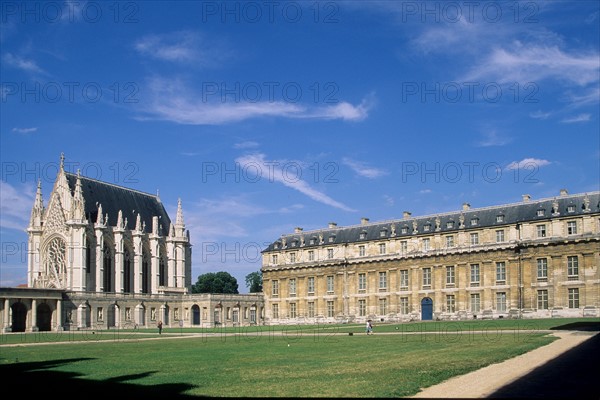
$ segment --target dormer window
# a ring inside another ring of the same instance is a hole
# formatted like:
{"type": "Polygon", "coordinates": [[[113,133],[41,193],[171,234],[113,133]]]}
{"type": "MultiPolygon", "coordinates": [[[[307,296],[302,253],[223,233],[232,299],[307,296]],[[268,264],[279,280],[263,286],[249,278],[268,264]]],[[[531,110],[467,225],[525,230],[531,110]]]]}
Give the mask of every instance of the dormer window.
{"type": "Polygon", "coordinates": [[[311,238],[309,242],[311,246],[312,245],[315,245],[317,240],[317,239],[313,237],[314,238],[311,238]]]}
{"type": "Polygon", "coordinates": [[[425,224],[423,228],[425,232],[429,232],[431,228],[431,224],[425,224]]]}
{"type": "Polygon", "coordinates": [[[502,214],[500,214],[496,216],[496,222],[499,223],[505,222],[504,221],[504,215],[502,214]]]}
{"type": "Polygon", "coordinates": [[[291,247],[296,247],[298,242],[295,240],[293,242],[292,240],[291,247]]]}
{"type": "Polygon", "coordinates": [[[333,243],[335,240],[335,235],[330,236],[328,237],[328,241],[329,243],[333,243]]]}
{"type": "Polygon", "coordinates": [[[454,227],[454,221],[448,221],[446,224],[446,228],[451,229],[454,227]]]}
{"type": "Polygon", "coordinates": [[[367,235],[367,233],[365,232],[361,232],[359,236],[361,240],[362,240],[366,239],[367,235]]]}
{"type": "Polygon", "coordinates": [[[570,205],[567,207],[567,211],[570,213],[572,213],[576,211],[576,209],[575,205],[570,205]]]}
{"type": "Polygon", "coordinates": [[[380,237],[386,237],[387,233],[387,229],[382,229],[380,232],[380,237]]]}
{"type": "Polygon", "coordinates": [[[279,249],[280,248],[280,244],[279,243],[275,243],[274,245],[274,249],[279,249]]]}
{"type": "Polygon", "coordinates": [[[405,226],[401,228],[401,233],[403,234],[407,234],[408,232],[408,227],[405,226]]]}
{"type": "Polygon", "coordinates": [[[537,210],[537,216],[539,217],[543,217],[545,215],[545,211],[544,209],[541,209],[537,210]]]}
{"type": "Polygon", "coordinates": [[[470,222],[471,226],[477,226],[479,223],[479,219],[477,218],[472,218],[470,222]]]}

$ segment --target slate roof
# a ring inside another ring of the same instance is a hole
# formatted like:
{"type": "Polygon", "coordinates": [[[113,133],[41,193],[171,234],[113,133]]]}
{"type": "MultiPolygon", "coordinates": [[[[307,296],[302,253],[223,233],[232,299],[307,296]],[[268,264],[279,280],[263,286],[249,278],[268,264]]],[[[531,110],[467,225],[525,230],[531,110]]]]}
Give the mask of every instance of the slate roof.
{"type": "MultiPolygon", "coordinates": [[[[159,235],[167,237],[171,221],[161,201],[157,196],[116,185],[80,176],[85,204],[85,214],[88,221],[95,224],[98,214],[98,204],[102,205],[102,213],[109,216],[108,225],[116,227],[118,211],[122,209],[123,220],[127,219],[127,229],[134,230],[137,216],[139,212],[143,226],[145,221],[145,232],[151,233],[153,216],[159,216],[159,235]]],[[[72,195],[75,190],[77,175],[65,172],[72,195]]]]}
{"type": "Polygon", "coordinates": [[[533,221],[546,221],[554,217],[576,216],[586,214],[600,212],[600,192],[594,192],[572,195],[564,195],[545,199],[480,208],[475,208],[431,215],[362,224],[345,227],[334,227],[289,234],[285,234],[267,247],[263,252],[275,251],[282,248],[282,239],[287,243],[285,249],[317,247],[338,244],[365,242],[390,238],[394,226],[396,238],[409,238],[416,234],[452,233],[461,230],[479,229],[533,221]],[[584,200],[586,196],[589,201],[589,211],[584,211],[584,200]],[[464,227],[460,227],[461,214],[464,216],[464,227]],[[498,215],[503,215],[503,222],[497,222],[498,215]],[[538,210],[544,210],[544,216],[538,216],[538,210]],[[439,230],[436,230],[436,218],[439,218],[439,230]],[[574,206],[575,210],[569,213],[569,206],[574,206]],[[413,228],[413,222],[416,222],[416,233],[413,228]],[[430,226],[429,231],[425,231],[426,224],[430,226]],[[476,220],[477,224],[473,226],[471,220],[476,220]],[[554,210],[554,202],[559,206],[554,210]],[[320,244],[320,235],[324,240],[320,244]],[[380,236],[383,230],[385,236],[380,236]],[[316,242],[311,244],[311,238],[316,242]],[[561,214],[555,216],[556,211],[561,214]],[[360,238],[363,233],[365,238],[360,238]],[[329,241],[332,236],[333,242],[329,241]]]}

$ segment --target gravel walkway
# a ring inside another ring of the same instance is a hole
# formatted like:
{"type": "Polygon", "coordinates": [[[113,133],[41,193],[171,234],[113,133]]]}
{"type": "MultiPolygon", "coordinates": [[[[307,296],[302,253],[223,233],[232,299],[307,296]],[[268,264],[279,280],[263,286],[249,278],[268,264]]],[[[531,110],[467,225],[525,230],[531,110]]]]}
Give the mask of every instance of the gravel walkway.
{"type": "Polygon", "coordinates": [[[418,398],[479,398],[488,397],[498,390],[571,349],[593,337],[599,332],[561,331],[552,334],[560,339],[532,351],[497,364],[493,364],[476,371],[460,376],[452,378],[439,384],[425,389],[413,397],[418,398]]]}

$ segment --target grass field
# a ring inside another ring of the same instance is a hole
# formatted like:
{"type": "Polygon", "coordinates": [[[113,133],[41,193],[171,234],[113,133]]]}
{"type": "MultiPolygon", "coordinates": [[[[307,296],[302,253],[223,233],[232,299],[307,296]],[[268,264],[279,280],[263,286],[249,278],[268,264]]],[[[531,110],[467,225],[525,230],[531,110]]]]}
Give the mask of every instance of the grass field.
{"type": "Polygon", "coordinates": [[[397,397],[413,395],[420,389],[526,352],[555,340],[544,330],[586,326],[598,330],[600,319],[507,320],[375,325],[375,335],[366,336],[361,325],[292,326],[213,329],[165,329],[160,336],[154,331],[103,331],[81,333],[3,334],[0,343],[0,373],[7,384],[22,385],[26,393],[39,394],[61,391],[68,393],[93,393],[101,395],[127,395],[133,398],[189,398],[193,396],[232,397],[397,397]]]}

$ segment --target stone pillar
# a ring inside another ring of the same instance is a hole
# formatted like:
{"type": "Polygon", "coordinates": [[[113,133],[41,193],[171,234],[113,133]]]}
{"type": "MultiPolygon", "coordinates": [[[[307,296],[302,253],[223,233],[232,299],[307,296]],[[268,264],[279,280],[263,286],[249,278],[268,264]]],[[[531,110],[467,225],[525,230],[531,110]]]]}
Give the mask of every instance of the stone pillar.
{"type": "Polygon", "coordinates": [[[63,330],[62,321],[62,300],[57,300],[56,309],[56,311],[57,331],[61,331],[63,330]]]}
{"type": "Polygon", "coordinates": [[[31,332],[36,332],[39,330],[37,326],[37,301],[36,299],[32,299],[31,314],[31,329],[30,327],[31,332]]]}
{"type": "Polygon", "coordinates": [[[6,332],[10,332],[12,331],[11,327],[10,314],[10,299],[6,298],[4,301],[4,322],[3,331],[6,332]]]}

